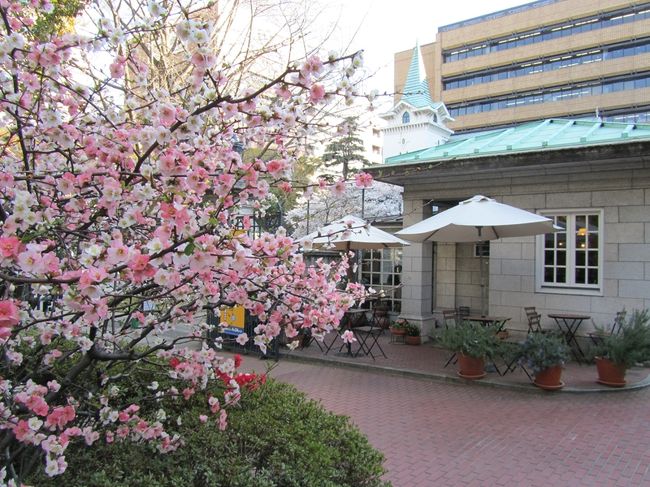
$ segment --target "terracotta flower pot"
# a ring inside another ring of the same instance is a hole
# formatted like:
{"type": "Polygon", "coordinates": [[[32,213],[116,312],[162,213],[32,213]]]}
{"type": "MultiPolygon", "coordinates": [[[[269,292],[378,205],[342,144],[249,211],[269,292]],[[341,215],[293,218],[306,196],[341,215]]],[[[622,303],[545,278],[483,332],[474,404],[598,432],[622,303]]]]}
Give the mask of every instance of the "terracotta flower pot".
{"type": "Polygon", "coordinates": [[[607,358],[595,357],[595,360],[598,373],[598,377],[597,382],[611,387],[622,387],[626,385],[625,375],[626,371],[625,366],[616,364],[607,358]]]}
{"type": "Polygon", "coordinates": [[[391,334],[399,336],[403,336],[406,335],[406,329],[400,328],[396,328],[390,327],[390,330],[391,334]]]}
{"type": "Polygon", "coordinates": [[[459,353],[458,356],[458,362],[459,368],[458,375],[463,378],[473,380],[483,378],[486,374],[484,370],[484,357],[472,357],[459,353]]]}
{"type": "Polygon", "coordinates": [[[404,339],[406,344],[411,345],[420,345],[421,343],[421,336],[412,336],[406,335],[404,339]]]}
{"type": "Polygon", "coordinates": [[[535,376],[534,384],[538,387],[547,390],[555,390],[560,389],[565,386],[561,380],[562,366],[557,366],[549,367],[537,373],[535,376]]]}

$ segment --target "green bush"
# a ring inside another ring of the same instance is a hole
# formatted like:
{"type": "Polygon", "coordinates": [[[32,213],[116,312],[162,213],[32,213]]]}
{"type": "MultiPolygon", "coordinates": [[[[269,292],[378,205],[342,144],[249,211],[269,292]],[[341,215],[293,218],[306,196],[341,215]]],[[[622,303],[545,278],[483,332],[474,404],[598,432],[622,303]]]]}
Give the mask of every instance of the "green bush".
{"type": "Polygon", "coordinates": [[[213,420],[202,425],[197,416],[205,414],[206,396],[197,394],[188,402],[181,401],[165,406],[170,417],[182,416],[182,423],[179,430],[186,444],[173,453],[160,454],[149,445],[127,443],[97,444],[90,448],[78,443],[69,445],[65,455],[70,466],[62,476],[49,479],[40,474],[27,483],[41,486],[92,487],[126,487],[137,486],[158,487],[187,486],[260,487],[337,486],[362,487],[389,486],[379,478],[384,472],[382,454],[371,447],[366,438],[344,417],[327,412],[318,404],[286,384],[270,381],[254,392],[244,391],[240,407],[229,409],[229,428],[220,432],[213,420]]]}

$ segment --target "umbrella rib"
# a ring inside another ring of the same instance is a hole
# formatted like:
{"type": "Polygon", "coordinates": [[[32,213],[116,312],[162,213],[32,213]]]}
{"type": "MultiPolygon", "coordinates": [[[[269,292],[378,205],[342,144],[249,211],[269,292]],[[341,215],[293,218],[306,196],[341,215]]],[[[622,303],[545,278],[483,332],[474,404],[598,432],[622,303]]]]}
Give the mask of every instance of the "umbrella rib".
{"type": "Polygon", "coordinates": [[[428,240],[434,235],[438,232],[438,229],[437,229],[432,232],[425,238],[423,242],[428,240]]]}
{"type": "Polygon", "coordinates": [[[501,238],[498,233],[495,227],[493,226],[491,227],[497,239],[501,238]]]}

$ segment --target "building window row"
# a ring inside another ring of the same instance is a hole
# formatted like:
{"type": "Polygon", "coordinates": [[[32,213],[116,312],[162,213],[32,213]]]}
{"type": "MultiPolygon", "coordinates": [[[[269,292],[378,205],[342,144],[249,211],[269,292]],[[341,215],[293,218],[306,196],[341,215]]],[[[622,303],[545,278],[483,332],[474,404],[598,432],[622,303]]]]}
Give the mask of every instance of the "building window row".
{"type": "Polygon", "coordinates": [[[526,105],[552,102],[616,92],[650,87],[650,73],[645,73],[635,77],[617,78],[613,80],[594,81],[566,87],[556,87],[539,90],[532,92],[523,92],[517,95],[511,95],[502,97],[486,99],[477,102],[449,105],[449,112],[452,117],[468,115],[478,113],[511,108],[526,105]]]}
{"type": "Polygon", "coordinates": [[[650,38],[630,44],[606,46],[601,48],[591,49],[559,56],[552,56],[511,66],[505,68],[486,70],[467,76],[443,79],[443,86],[445,90],[460,88],[522,76],[561,69],[573,66],[593,63],[617,58],[637,55],[650,52],[650,38]]]}
{"type": "Polygon", "coordinates": [[[630,113],[624,114],[610,115],[606,115],[602,117],[602,119],[609,122],[632,123],[650,123],[650,111],[646,112],[630,113]]]}
{"type": "Polygon", "coordinates": [[[549,26],[539,29],[514,34],[504,37],[470,45],[443,52],[443,63],[452,62],[462,60],[467,58],[518,47],[570,36],[590,31],[614,26],[650,18],[650,3],[645,3],[641,5],[633,6],[622,9],[549,26]]]}
{"type": "MultiPolygon", "coordinates": [[[[644,123],[650,123],[650,106],[610,110],[599,110],[597,113],[594,111],[579,113],[574,113],[570,115],[571,119],[579,120],[594,121],[596,115],[601,121],[608,122],[613,122],[631,124],[644,123]]],[[[485,127],[474,127],[470,128],[456,130],[457,135],[459,133],[467,134],[475,132],[481,132],[485,130],[485,127]]],[[[499,129],[511,127],[518,124],[513,122],[498,124],[491,124],[490,129],[499,129]]]]}

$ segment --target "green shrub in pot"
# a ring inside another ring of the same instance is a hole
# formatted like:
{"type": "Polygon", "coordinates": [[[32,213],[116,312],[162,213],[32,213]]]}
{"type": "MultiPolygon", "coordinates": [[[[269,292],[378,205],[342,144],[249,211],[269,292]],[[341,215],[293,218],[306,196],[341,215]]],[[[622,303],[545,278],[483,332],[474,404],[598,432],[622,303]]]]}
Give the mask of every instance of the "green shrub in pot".
{"type": "Polygon", "coordinates": [[[563,366],[569,358],[569,349],[563,336],[557,333],[539,332],[528,334],[526,340],[520,344],[519,359],[520,362],[536,374],[539,372],[554,366],[563,366]]]}
{"type": "Polygon", "coordinates": [[[440,340],[440,344],[445,348],[452,351],[459,352],[466,356],[478,358],[492,356],[500,350],[501,342],[496,335],[496,328],[468,322],[465,322],[455,327],[448,328],[443,331],[440,340]]]}
{"type": "Polygon", "coordinates": [[[591,354],[596,357],[605,358],[610,360],[614,363],[627,369],[638,363],[650,361],[650,311],[646,309],[641,311],[635,310],[629,317],[623,325],[620,332],[616,334],[602,337],[599,344],[592,349],[591,354]]]}

